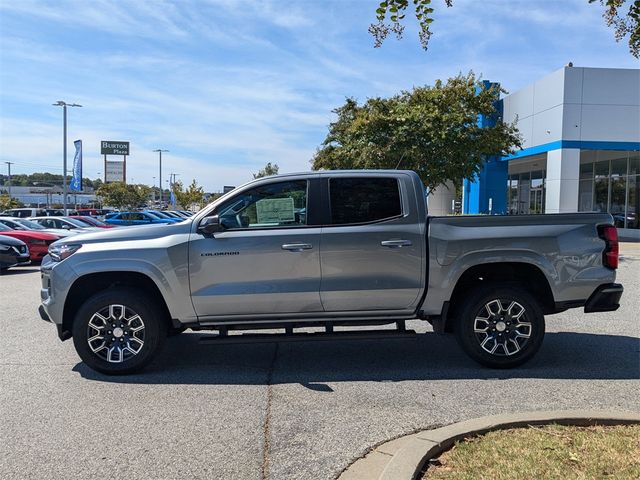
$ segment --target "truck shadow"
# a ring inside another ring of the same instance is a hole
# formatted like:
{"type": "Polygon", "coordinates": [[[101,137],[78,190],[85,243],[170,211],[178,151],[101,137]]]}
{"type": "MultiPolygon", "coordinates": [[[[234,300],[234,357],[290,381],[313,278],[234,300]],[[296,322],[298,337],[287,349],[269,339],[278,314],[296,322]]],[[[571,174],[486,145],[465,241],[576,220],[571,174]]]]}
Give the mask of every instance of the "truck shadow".
{"type": "Polygon", "coordinates": [[[411,380],[485,379],[513,379],[528,378],[551,379],[640,379],[640,339],[633,337],[568,332],[546,333],[543,346],[534,359],[523,366],[509,370],[497,370],[481,367],[467,357],[460,349],[452,336],[420,335],[415,339],[395,339],[348,341],[315,341],[288,343],[214,345],[199,343],[200,333],[186,333],[168,340],[162,353],[149,367],[139,374],[126,376],[106,376],[95,372],[81,362],[72,369],[88,380],[130,384],[170,384],[255,385],[298,383],[314,390],[332,392],[327,383],[362,381],[395,382],[411,380]]]}

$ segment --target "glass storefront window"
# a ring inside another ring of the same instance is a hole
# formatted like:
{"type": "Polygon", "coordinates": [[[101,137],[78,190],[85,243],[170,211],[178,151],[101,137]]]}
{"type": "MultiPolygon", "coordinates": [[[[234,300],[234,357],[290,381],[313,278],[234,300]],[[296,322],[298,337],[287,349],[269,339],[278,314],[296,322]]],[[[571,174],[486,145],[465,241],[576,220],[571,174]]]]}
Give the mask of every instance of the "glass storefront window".
{"type": "Polygon", "coordinates": [[[580,165],[580,179],[589,179],[593,178],[593,163],[585,163],[580,165]]]}
{"type": "Polygon", "coordinates": [[[629,163],[628,174],[631,175],[640,175],[640,152],[632,152],[629,159],[629,163]]]}
{"type": "Polygon", "coordinates": [[[580,180],[579,185],[579,204],[578,211],[593,211],[593,182],[592,178],[587,180],[580,180]]]}
{"type": "Polygon", "coordinates": [[[596,177],[601,176],[608,176],[609,174],[609,162],[610,161],[606,160],[605,161],[601,161],[595,162],[595,175],[596,177]]]}
{"type": "Polygon", "coordinates": [[[626,224],[626,228],[632,228],[636,229],[640,228],[640,220],[639,216],[640,208],[640,175],[628,176],[628,195],[627,199],[626,224]]]}
{"type": "Polygon", "coordinates": [[[580,159],[580,173],[578,211],[595,211],[611,213],[618,228],[640,228],[640,222],[638,215],[640,208],[639,198],[640,182],[640,151],[582,151],[580,159]]]}

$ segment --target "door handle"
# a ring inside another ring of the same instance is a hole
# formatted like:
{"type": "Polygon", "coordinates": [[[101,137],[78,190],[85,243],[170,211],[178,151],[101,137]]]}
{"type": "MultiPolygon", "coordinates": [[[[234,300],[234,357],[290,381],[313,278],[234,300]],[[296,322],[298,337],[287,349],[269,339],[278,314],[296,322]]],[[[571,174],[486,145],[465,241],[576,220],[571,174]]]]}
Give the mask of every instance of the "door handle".
{"type": "Polygon", "coordinates": [[[301,243],[298,243],[294,244],[284,244],[280,247],[284,250],[293,251],[300,251],[312,249],[312,245],[310,244],[301,243]]]}
{"type": "Polygon", "coordinates": [[[390,248],[400,248],[404,246],[411,246],[412,244],[413,243],[409,240],[386,240],[388,241],[383,241],[381,242],[381,246],[382,246],[390,248]]]}

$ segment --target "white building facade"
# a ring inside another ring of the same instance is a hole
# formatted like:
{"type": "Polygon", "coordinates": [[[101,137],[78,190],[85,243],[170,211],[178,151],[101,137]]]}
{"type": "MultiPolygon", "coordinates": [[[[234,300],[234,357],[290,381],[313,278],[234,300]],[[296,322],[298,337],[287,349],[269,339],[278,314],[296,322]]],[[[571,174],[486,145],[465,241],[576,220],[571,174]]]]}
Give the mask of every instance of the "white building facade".
{"type": "Polygon", "coordinates": [[[504,98],[498,104],[499,113],[506,122],[515,122],[523,138],[522,150],[509,157],[489,161],[475,182],[465,182],[463,204],[464,213],[503,213],[516,214],[586,212],[594,211],[612,213],[617,227],[627,229],[626,236],[640,237],[640,69],[582,68],[567,66],[504,98]]]}

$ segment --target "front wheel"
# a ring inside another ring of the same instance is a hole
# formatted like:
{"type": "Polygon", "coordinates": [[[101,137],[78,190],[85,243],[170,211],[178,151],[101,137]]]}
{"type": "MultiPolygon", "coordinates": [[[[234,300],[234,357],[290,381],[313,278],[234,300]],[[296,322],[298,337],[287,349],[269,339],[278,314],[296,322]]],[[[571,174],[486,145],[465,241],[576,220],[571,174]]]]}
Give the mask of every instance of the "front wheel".
{"type": "Polygon", "coordinates": [[[484,365],[493,368],[509,368],[521,365],[534,356],[541,346],[545,331],[544,316],[540,307],[530,294],[519,288],[494,284],[481,287],[472,294],[458,312],[455,331],[457,340],[463,349],[471,358],[484,365]]]}
{"type": "Polygon", "coordinates": [[[148,364],[160,349],[167,335],[168,322],[162,313],[142,291],[127,288],[117,287],[95,294],[83,304],[76,315],[72,329],[74,345],[78,354],[87,365],[98,372],[112,375],[133,373],[148,364]]]}

